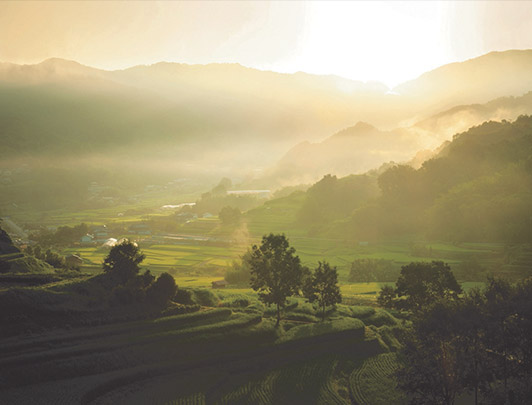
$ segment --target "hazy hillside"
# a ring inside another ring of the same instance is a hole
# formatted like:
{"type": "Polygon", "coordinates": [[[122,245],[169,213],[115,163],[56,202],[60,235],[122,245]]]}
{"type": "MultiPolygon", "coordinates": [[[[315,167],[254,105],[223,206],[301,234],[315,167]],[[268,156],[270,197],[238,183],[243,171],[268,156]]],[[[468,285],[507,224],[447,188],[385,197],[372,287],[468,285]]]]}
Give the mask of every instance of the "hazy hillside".
{"type": "Polygon", "coordinates": [[[415,234],[433,239],[456,241],[482,241],[528,242],[531,236],[530,219],[532,200],[532,118],[524,116],[513,122],[488,122],[457,135],[434,158],[427,161],[417,170],[407,166],[394,166],[379,176],[378,183],[382,193],[379,199],[355,211],[345,225],[337,228],[338,232],[348,232],[359,237],[372,238],[394,237],[415,234]]]}
{"type": "Polygon", "coordinates": [[[532,90],[532,50],[512,50],[501,52],[494,52],[462,62],[445,65],[422,75],[414,80],[403,83],[392,90],[419,108],[434,113],[460,104],[484,103],[490,100],[504,96],[519,96],[532,90]]]}
{"type": "Polygon", "coordinates": [[[275,184],[288,185],[288,184],[313,182],[328,173],[340,176],[365,172],[386,162],[393,161],[400,162],[410,160],[418,150],[424,148],[433,141],[425,139],[423,135],[414,134],[405,129],[398,129],[391,131],[382,131],[367,123],[359,122],[355,126],[349,127],[333,135],[318,143],[303,142],[290,149],[280,160],[275,167],[265,174],[265,180],[275,184]]]}
{"type": "Polygon", "coordinates": [[[515,120],[519,115],[532,114],[532,91],[520,97],[502,97],[483,104],[461,105],[432,116],[409,127],[403,127],[388,131],[382,131],[367,123],[360,122],[337,133],[318,143],[303,142],[290,149],[271,170],[267,171],[261,180],[265,186],[313,182],[327,174],[342,176],[355,173],[361,173],[379,166],[384,163],[392,161],[399,163],[407,162],[416,168],[436,153],[442,142],[451,139],[454,134],[466,131],[470,128],[487,121],[515,120]]]}
{"type": "MultiPolygon", "coordinates": [[[[298,232],[305,231],[312,236],[316,235],[357,240],[379,240],[391,238],[418,238],[427,237],[433,240],[468,241],[525,242],[530,240],[532,230],[529,219],[531,214],[532,196],[532,117],[523,116],[512,122],[488,122],[454,136],[452,142],[444,143],[435,157],[427,161],[418,169],[405,165],[388,165],[364,175],[352,176],[338,179],[334,176],[326,176],[307,190],[303,196],[298,192],[284,199],[293,199],[295,214],[291,224],[298,232]]],[[[272,218],[271,222],[276,223],[277,219],[272,218]]]]}
{"type": "Polygon", "coordinates": [[[51,59],[35,65],[0,64],[0,84],[2,88],[5,132],[21,134],[22,140],[9,139],[5,155],[19,153],[31,146],[31,142],[25,142],[26,137],[41,138],[43,132],[53,132],[56,138],[47,139],[38,147],[41,152],[53,151],[63,141],[70,139],[67,149],[79,147],[80,138],[95,142],[89,150],[99,149],[101,138],[121,142],[126,136],[130,143],[149,144],[164,151],[169,145],[178,150],[182,141],[187,139],[202,140],[205,147],[210,143],[229,151],[236,143],[244,149],[258,145],[251,153],[267,148],[261,159],[271,159],[266,153],[277,151],[303,139],[313,139],[352,123],[353,118],[366,114],[375,116],[374,122],[381,124],[390,119],[377,112],[376,106],[384,100],[387,87],[374,83],[366,84],[332,76],[318,76],[301,73],[291,75],[259,71],[234,64],[186,65],[171,63],[161,63],[150,66],[140,66],[120,71],[106,71],[90,68],[71,61],[51,59]]]}
{"type": "Polygon", "coordinates": [[[522,113],[530,113],[531,95],[520,96],[532,87],[528,72],[532,58],[527,50],[491,54],[465,62],[441,67],[395,89],[401,94],[388,94],[386,87],[378,83],[363,83],[332,76],[319,76],[302,73],[282,74],[247,68],[234,64],[191,65],[164,63],[115,71],[99,70],[61,59],[50,59],[36,65],[0,64],[0,112],[2,205],[27,201],[65,200],[84,198],[89,183],[112,179],[114,184],[162,184],[174,179],[190,179],[206,189],[223,176],[239,179],[256,179],[253,184],[268,188],[289,184],[314,182],[326,173],[344,175],[363,172],[390,161],[409,161],[422,149],[433,149],[453,134],[490,119],[512,119],[522,113]],[[454,107],[431,117],[428,112],[449,102],[454,107]],[[502,95],[507,96],[481,105],[466,105],[471,102],[502,95]],[[25,178],[14,178],[11,173],[23,170],[25,178]],[[494,75],[502,66],[508,74],[494,75]],[[481,86],[477,76],[485,79],[481,86]],[[422,82],[424,91],[417,91],[422,82]]]}
{"type": "MultiPolygon", "coordinates": [[[[115,71],[100,70],[62,59],[50,59],[36,65],[0,64],[0,80],[1,128],[4,145],[1,152],[4,158],[30,154],[99,153],[108,154],[108,146],[118,145],[130,154],[147,159],[151,157],[182,160],[200,169],[207,162],[219,166],[256,167],[274,162],[289,148],[302,141],[314,142],[360,121],[368,122],[382,130],[401,127],[400,123],[426,119],[432,114],[456,105],[487,101],[502,96],[520,96],[532,89],[532,51],[509,51],[490,54],[461,63],[446,65],[393,89],[397,94],[388,94],[386,86],[378,83],[364,83],[333,76],[320,76],[303,73],[283,74],[253,69],[234,64],[189,65],[173,63],[161,63],[115,71]],[[198,163],[198,147],[206,159],[198,163]]],[[[429,136],[442,131],[448,134],[468,128],[452,128],[440,119],[436,129],[432,124],[429,136]]],[[[423,139],[400,145],[405,148],[432,147],[423,139]]],[[[514,118],[518,115],[513,110],[508,118],[499,110],[496,117],[477,114],[479,119],[514,118]]],[[[482,121],[467,122],[473,126],[482,121]]]]}
{"type": "Polygon", "coordinates": [[[499,121],[504,120],[514,120],[521,115],[532,114],[532,91],[529,92],[519,97],[501,97],[490,101],[484,104],[459,105],[430,117],[415,124],[411,129],[418,133],[427,133],[437,139],[444,140],[448,139],[456,133],[463,132],[472,127],[486,121],[493,120],[499,121]]]}

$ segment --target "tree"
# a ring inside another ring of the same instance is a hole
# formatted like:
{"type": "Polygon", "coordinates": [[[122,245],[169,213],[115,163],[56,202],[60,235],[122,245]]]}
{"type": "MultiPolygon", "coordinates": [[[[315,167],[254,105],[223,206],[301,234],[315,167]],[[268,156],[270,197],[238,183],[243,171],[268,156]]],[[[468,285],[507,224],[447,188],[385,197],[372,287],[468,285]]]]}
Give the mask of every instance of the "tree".
{"type": "Polygon", "coordinates": [[[443,298],[427,308],[413,314],[413,322],[401,338],[402,348],[399,352],[402,366],[398,374],[399,386],[409,394],[413,403],[426,404],[442,403],[451,405],[457,396],[466,392],[474,393],[474,404],[479,403],[479,396],[483,404],[529,404],[532,392],[532,279],[522,281],[514,286],[502,279],[489,279],[486,287],[482,290],[473,290],[456,300],[443,298]]]}
{"type": "Polygon", "coordinates": [[[452,302],[443,300],[434,305],[420,316],[415,317],[411,328],[403,333],[401,339],[402,347],[399,353],[399,358],[402,364],[397,374],[398,386],[408,394],[413,404],[440,404],[450,405],[454,404],[455,398],[466,389],[464,370],[461,366],[455,331],[453,326],[455,309],[452,302]]]}
{"type": "Polygon", "coordinates": [[[219,214],[219,218],[222,222],[223,225],[234,225],[238,224],[240,220],[242,215],[240,210],[238,208],[229,206],[225,206],[220,210],[219,214]]]}
{"type": "Polygon", "coordinates": [[[233,261],[230,268],[226,271],[225,280],[231,284],[242,285],[249,285],[250,281],[251,273],[250,263],[251,255],[251,251],[249,250],[242,255],[240,261],[234,260],[233,261]]]}
{"type": "Polygon", "coordinates": [[[287,238],[283,235],[277,235],[271,234],[267,236],[263,236],[260,247],[253,245],[249,262],[251,270],[251,280],[250,285],[256,291],[258,291],[259,299],[267,305],[276,305],[277,309],[277,320],[276,327],[280,322],[280,311],[286,304],[286,298],[299,292],[302,279],[302,268],[299,257],[295,255],[295,249],[289,246],[287,238]]]}
{"type": "Polygon", "coordinates": [[[340,303],[342,298],[338,284],[338,276],[336,267],[332,267],[326,262],[319,262],[318,266],[310,276],[306,279],[303,291],[305,298],[307,298],[310,303],[317,302],[322,311],[322,320],[324,320],[326,312],[325,311],[327,306],[333,306],[337,303],[340,303]]]}
{"type": "Polygon", "coordinates": [[[399,298],[404,297],[404,299],[396,300],[396,304],[404,309],[416,311],[420,310],[436,300],[444,298],[455,299],[462,291],[449,266],[441,261],[432,261],[431,263],[423,262],[413,262],[401,268],[401,272],[396,284],[395,292],[399,298]]]}
{"type": "Polygon", "coordinates": [[[160,306],[165,306],[168,302],[171,299],[175,296],[177,289],[176,283],[174,278],[169,274],[165,272],[161,274],[153,284],[151,284],[147,290],[147,297],[154,303],[160,306]]]}
{"type": "Polygon", "coordinates": [[[131,278],[138,274],[140,267],[140,263],[144,260],[145,256],[140,250],[136,244],[126,240],[122,243],[112,247],[108,255],[105,259],[103,265],[104,272],[119,283],[117,284],[124,284],[131,278]]]}
{"type": "Polygon", "coordinates": [[[57,253],[52,251],[49,248],[45,253],[45,262],[46,262],[55,268],[62,268],[66,267],[65,262],[65,258],[57,253]]]}
{"type": "Polygon", "coordinates": [[[397,295],[395,289],[391,286],[386,285],[381,288],[381,290],[377,299],[378,304],[383,307],[388,308],[393,308],[394,306],[394,301],[397,295]]]}

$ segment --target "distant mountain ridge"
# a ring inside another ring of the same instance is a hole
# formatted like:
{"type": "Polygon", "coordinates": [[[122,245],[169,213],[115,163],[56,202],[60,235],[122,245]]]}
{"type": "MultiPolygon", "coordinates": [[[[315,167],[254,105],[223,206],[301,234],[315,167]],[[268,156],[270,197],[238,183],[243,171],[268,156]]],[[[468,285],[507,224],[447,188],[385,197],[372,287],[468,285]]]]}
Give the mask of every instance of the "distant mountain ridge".
{"type": "Polygon", "coordinates": [[[396,87],[393,95],[380,83],[364,83],[333,76],[321,76],[304,73],[286,74],[258,70],[235,64],[190,65],[164,62],[112,71],[91,68],[72,61],[54,58],[35,65],[0,64],[0,135],[3,139],[0,154],[4,162],[48,158],[58,165],[65,156],[73,163],[90,165],[90,158],[95,155],[111,169],[146,165],[149,170],[165,170],[186,175],[200,173],[241,177],[256,170],[273,166],[280,158],[286,170],[298,173],[309,180],[329,172],[343,174],[361,172],[390,160],[401,161],[410,158],[421,149],[432,149],[456,133],[489,119],[515,119],[519,114],[530,113],[531,96],[532,84],[532,50],[497,52],[466,61],[443,66],[396,87]],[[356,122],[372,123],[357,129],[349,129],[356,122]],[[305,157],[309,163],[301,164],[300,157],[305,157]]]}
{"type": "Polygon", "coordinates": [[[413,80],[408,81],[395,87],[393,91],[408,99],[418,105],[422,103],[428,104],[433,113],[459,104],[485,103],[493,99],[505,96],[520,96],[532,90],[532,50],[509,50],[500,52],[493,52],[461,62],[448,64],[425,73],[413,80]]]}

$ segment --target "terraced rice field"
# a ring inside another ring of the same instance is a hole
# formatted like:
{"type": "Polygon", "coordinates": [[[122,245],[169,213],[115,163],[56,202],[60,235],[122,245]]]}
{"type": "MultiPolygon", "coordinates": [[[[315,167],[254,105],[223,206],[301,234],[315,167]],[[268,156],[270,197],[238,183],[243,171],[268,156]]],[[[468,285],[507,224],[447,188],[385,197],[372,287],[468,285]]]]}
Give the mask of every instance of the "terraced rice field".
{"type": "Polygon", "coordinates": [[[406,400],[402,394],[395,388],[395,380],[393,373],[397,370],[398,365],[395,353],[383,353],[365,360],[360,367],[354,370],[350,377],[350,386],[355,402],[360,405],[370,404],[375,405],[402,404],[406,404],[406,400]]]}
{"type": "MultiPolygon", "coordinates": [[[[316,361],[309,361],[284,368],[274,370],[236,387],[227,392],[227,388],[216,394],[217,398],[212,403],[223,405],[250,404],[340,404],[350,404],[348,393],[344,391],[345,397],[340,396],[336,390],[334,382],[335,369],[338,363],[338,359],[330,357],[316,361]]],[[[166,404],[202,404],[206,397],[199,394],[194,394],[175,399],[166,404]]],[[[231,383],[228,379],[225,384],[231,383]]]]}

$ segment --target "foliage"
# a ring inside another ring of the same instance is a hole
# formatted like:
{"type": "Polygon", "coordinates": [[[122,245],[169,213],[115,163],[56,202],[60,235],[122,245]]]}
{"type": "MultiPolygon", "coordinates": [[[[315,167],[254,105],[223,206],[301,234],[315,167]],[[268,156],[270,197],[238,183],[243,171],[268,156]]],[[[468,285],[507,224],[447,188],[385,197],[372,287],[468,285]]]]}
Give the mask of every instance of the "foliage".
{"type": "Polygon", "coordinates": [[[376,196],[378,191],[376,185],[375,177],[368,175],[353,175],[339,179],[335,176],[330,174],[325,176],[307,190],[304,202],[297,215],[298,219],[298,223],[306,227],[310,224],[315,225],[325,225],[330,221],[350,215],[355,208],[364,204],[367,200],[376,196]]]}
{"type": "Polygon", "coordinates": [[[334,306],[342,300],[338,283],[338,276],[336,267],[332,267],[326,262],[319,262],[318,267],[306,279],[303,288],[303,293],[310,303],[316,302],[321,309],[322,307],[322,318],[324,321],[326,313],[325,311],[327,306],[334,306]]]}
{"type": "Polygon", "coordinates": [[[249,262],[251,270],[251,286],[254,290],[259,292],[259,299],[267,305],[276,305],[277,309],[277,325],[279,325],[280,319],[280,309],[286,305],[287,297],[291,296],[298,293],[301,286],[302,278],[302,268],[299,257],[295,255],[295,249],[289,246],[287,238],[283,235],[277,235],[271,234],[263,237],[260,247],[253,245],[251,252],[251,257],[249,262]]]}
{"type": "Polygon", "coordinates": [[[49,264],[34,257],[30,256],[24,256],[8,261],[9,266],[9,271],[13,273],[50,273],[54,270],[49,264]]]}
{"type": "Polygon", "coordinates": [[[155,278],[148,269],[141,275],[136,275],[131,277],[123,284],[118,285],[112,289],[112,300],[114,304],[124,305],[144,302],[146,298],[147,292],[155,279],[155,278]]]}
{"type": "Polygon", "coordinates": [[[144,260],[145,256],[141,252],[137,245],[126,240],[122,243],[112,247],[108,255],[105,259],[103,265],[104,272],[119,284],[125,284],[130,279],[137,275],[140,269],[140,263],[144,260]]]}
{"type": "Polygon", "coordinates": [[[199,305],[209,307],[216,307],[220,301],[218,297],[210,290],[206,289],[197,288],[191,290],[192,295],[191,296],[193,302],[199,305]]]}
{"type": "Polygon", "coordinates": [[[225,280],[231,284],[238,285],[249,285],[251,278],[251,270],[250,263],[252,252],[249,250],[240,257],[240,261],[233,260],[232,264],[230,269],[228,269],[225,276],[225,280]]]}
{"type": "MultiPolygon", "coordinates": [[[[488,122],[457,135],[433,158],[423,163],[422,167],[416,170],[407,165],[393,165],[379,175],[378,182],[381,194],[377,199],[368,199],[349,215],[343,215],[345,223],[340,226],[334,224],[337,233],[365,240],[372,238],[388,238],[413,234],[434,239],[452,241],[486,241],[527,242],[531,240],[532,229],[528,220],[532,203],[532,172],[530,164],[532,117],[522,115],[514,122],[488,122]]],[[[430,253],[430,247],[427,252],[412,252],[427,257],[430,253]]],[[[307,216],[308,221],[312,221],[312,216],[307,216]]]]}
{"type": "Polygon", "coordinates": [[[182,288],[178,288],[175,295],[173,299],[176,303],[178,303],[186,305],[190,305],[194,304],[194,302],[192,298],[192,293],[190,290],[182,288]]]}
{"type": "Polygon", "coordinates": [[[166,273],[162,273],[155,282],[151,283],[151,285],[147,288],[146,293],[148,299],[152,302],[160,306],[164,306],[176,295],[177,287],[174,278],[170,274],[166,273]]]}
{"type": "Polygon", "coordinates": [[[394,307],[395,299],[397,296],[396,289],[391,286],[383,286],[377,298],[377,303],[381,306],[385,308],[392,308],[394,307]]]}
{"type": "Polygon", "coordinates": [[[218,215],[224,226],[236,225],[240,222],[242,215],[242,214],[239,208],[228,206],[224,206],[220,211],[218,215]]]}
{"type": "Polygon", "coordinates": [[[382,288],[378,298],[379,303],[389,308],[393,306],[400,309],[404,309],[414,311],[419,311],[426,307],[437,300],[446,298],[455,300],[462,291],[449,266],[441,261],[434,261],[430,263],[424,262],[413,262],[402,267],[400,275],[396,283],[395,289],[386,286],[382,288]]]}
{"type": "Polygon", "coordinates": [[[67,246],[79,241],[81,237],[87,234],[89,230],[88,226],[84,223],[70,227],[70,226],[59,226],[56,231],[50,231],[43,229],[35,235],[32,235],[32,239],[36,240],[40,244],[46,247],[55,245],[56,246],[67,246]]]}
{"type": "Polygon", "coordinates": [[[28,246],[25,250],[26,254],[34,257],[47,263],[53,267],[57,269],[65,269],[67,268],[65,260],[65,257],[55,252],[48,248],[44,253],[41,246],[37,245],[32,248],[32,246],[28,246]]]}
{"type": "Polygon", "coordinates": [[[472,291],[459,300],[442,299],[415,317],[412,327],[402,337],[401,359],[403,366],[398,375],[401,388],[409,394],[417,404],[434,403],[452,404],[461,393],[474,393],[476,404],[482,396],[482,403],[493,404],[505,403],[512,404],[526,403],[532,394],[530,382],[532,377],[532,280],[528,279],[513,286],[502,280],[491,279],[485,289],[472,291]]]}

